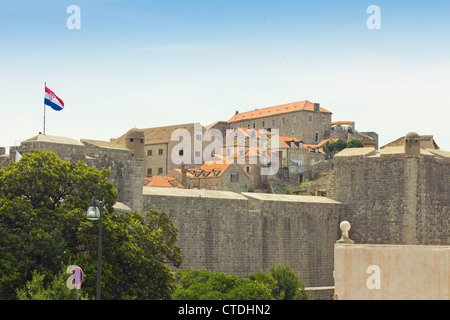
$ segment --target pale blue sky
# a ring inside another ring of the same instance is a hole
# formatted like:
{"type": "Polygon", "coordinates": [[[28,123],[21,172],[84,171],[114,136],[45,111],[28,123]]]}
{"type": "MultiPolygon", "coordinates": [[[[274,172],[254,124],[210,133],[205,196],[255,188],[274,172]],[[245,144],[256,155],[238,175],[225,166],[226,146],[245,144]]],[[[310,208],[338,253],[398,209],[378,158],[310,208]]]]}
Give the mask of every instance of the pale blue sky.
{"type": "Polygon", "coordinates": [[[66,108],[60,113],[47,108],[46,131],[48,135],[105,140],[122,135],[131,127],[143,128],[199,121],[205,126],[218,120],[229,120],[236,110],[243,111],[297,101],[310,100],[333,112],[333,120],[355,120],[357,130],[378,132],[381,146],[411,131],[433,135],[441,149],[450,151],[450,136],[447,125],[450,103],[450,1],[372,1],[358,0],[336,1],[317,1],[211,0],[207,1],[31,0],[0,0],[0,86],[3,99],[0,120],[0,146],[12,146],[42,131],[44,82],[65,102],[66,108]],[[81,30],[70,30],[66,27],[67,7],[73,4],[81,8],[81,30]],[[367,7],[373,4],[381,8],[381,30],[370,30],[366,27],[367,7]]]}

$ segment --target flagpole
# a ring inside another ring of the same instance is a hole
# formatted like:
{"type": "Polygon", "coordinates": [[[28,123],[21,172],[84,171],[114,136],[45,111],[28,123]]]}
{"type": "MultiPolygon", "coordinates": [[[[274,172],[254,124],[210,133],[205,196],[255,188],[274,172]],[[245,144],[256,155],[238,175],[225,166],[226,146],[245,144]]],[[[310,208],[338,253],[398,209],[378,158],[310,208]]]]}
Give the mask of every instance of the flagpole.
{"type": "MultiPolygon", "coordinates": [[[[45,97],[44,100],[44,116],[43,131],[44,136],[45,134],[45,110],[46,112],[45,103],[45,97]]],[[[44,84],[44,92],[45,94],[46,85],[46,81],[44,84]]]]}

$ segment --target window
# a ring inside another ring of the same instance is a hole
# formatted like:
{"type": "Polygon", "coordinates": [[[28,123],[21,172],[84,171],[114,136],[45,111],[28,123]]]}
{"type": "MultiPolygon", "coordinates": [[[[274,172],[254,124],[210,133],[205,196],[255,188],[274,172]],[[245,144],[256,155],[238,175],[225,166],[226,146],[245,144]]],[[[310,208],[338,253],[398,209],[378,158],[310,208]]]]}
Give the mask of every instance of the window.
{"type": "Polygon", "coordinates": [[[130,138],[130,142],[133,142],[135,140],[132,138],[130,138]]]}
{"type": "Polygon", "coordinates": [[[284,126],[285,122],[285,118],[282,118],[282,123],[284,126]]]}
{"type": "Polygon", "coordinates": [[[275,120],[272,120],[272,128],[275,124],[275,120]]]}
{"type": "Polygon", "coordinates": [[[147,153],[148,156],[152,156],[152,150],[148,150],[147,153]]]}
{"type": "Polygon", "coordinates": [[[250,122],[248,125],[248,129],[250,129],[250,122]]]}
{"type": "Polygon", "coordinates": [[[230,181],[233,183],[238,183],[239,181],[239,174],[237,173],[231,173],[230,176],[230,181]]]}
{"type": "Polygon", "coordinates": [[[202,140],[202,135],[198,134],[196,136],[196,140],[202,140]]]}
{"type": "Polygon", "coordinates": [[[182,149],[180,150],[179,151],[179,155],[182,156],[184,155],[184,150],[182,149]]]}
{"type": "Polygon", "coordinates": [[[245,167],[246,173],[250,173],[251,169],[251,167],[249,166],[247,166],[245,167]]]}
{"type": "Polygon", "coordinates": [[[161,174],[163,174],[163,168],[158,168],[158,172],[159,176],[161,174]]]}
{"type": "Polygon", "coordinates": [[[322,117],[321,120],[322,124],[325,124],[325,117],[322,117]]]}
{"type": "Polygon", "coordinates": [[[315,135],[315,142],[318,143],[319,139],[319,133],[316,132],[315,135]]]}
{"type": "Polygon", "coordinates": [[[253,127],[254,130],[255,128],[255,124],[254,122],[252,127],[253,127]]]}
{"type": "Polygon", "coordinates": [[[312,115],[308,115],[308,122],[312,122],[313,118],[312,115]]]}
{"type": "Polygon", "coordinates": [[[263,120],[262,125],[263,129],[265,126],[265,122],[263,120]]]}
{"type": "Polygon", "coordinates": [[[290,145],[291,148],[295,148],[295,143],[296,142],[292,141],[291,140],[290,145]]]}
{"type": "Polygon", "coordinates": [[[158,151],[158,155],[163,155],[163,149],[159,149],[158,151]]]}
{"type": "Polygon", "coordinates": [[[143,143],[144,143],[144,139],[140,139],[140,142],[143,143]]]}
{"type": "Polygon", "coordinates": [[[200,151],[195,151],[195,157],[201,157],[200,151]]]}
{"type": "Polygon", "coordinates": [[[153,169],[149,168],[147,170],[147,176],[152,176],[152,170],[153,169]]]}
{"type": "Polygon", "coordinates": [[[295,123],[295,116],[292,116],[292,123],[295,123]]]}

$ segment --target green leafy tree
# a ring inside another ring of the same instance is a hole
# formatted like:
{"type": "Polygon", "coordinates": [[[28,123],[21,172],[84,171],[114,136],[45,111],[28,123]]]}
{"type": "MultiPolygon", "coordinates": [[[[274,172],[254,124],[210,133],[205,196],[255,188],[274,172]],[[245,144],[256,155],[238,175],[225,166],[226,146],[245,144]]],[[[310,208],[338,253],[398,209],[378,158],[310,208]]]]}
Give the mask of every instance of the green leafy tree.
{"type": "Polygon", "coordinates": [[[265,285],[268,289],[273,290],[277,289],[278,288],[277,284],[278,284],[277,280],[275,280],[271,274],[266,272],[256,272],[249,275],[249,280],[259,282],[265,285]]]}
{"type": "Polygon", "coordinates": [[[347,148],[347,142],[343,140],[339,139],[340,140],[334,141],[330,140],[325,143],[325,147],[324,148],[327,154],[332,155],[341,151],[346,148],[347,148]]]}
{"type": "Polygon", "coordinates": [[[222,273],[213,273],[207,270],[187,269],[183,269],[176,272],[176,279],[177,287],[172,297],[175,300],[271,300],[273,299],[268,288],[263,284],[258,282],[240,278],[222,273]]]}
{"type": "Polygon", "coordinates": [[[347,148],[347,142],[343,140],[340,139],[334,142],[334,150],[335,152],[339,152],[346,148],[347,148]]]}
{"type": "Polygon", "coordinates": [[[277,288],[272,291],[272,295],[278,300],[306,300],[309,298],[309,294],[304,290],[305,286],[304,284],[295,273],[291,271],[289,266],[283,266],[279,265],[276,268],[272,266],[269,271],[268,271],[277,282],[277,288]]]}
{"type": "Polygon", "coordinates": [[[324,148],[327,153],[329,153],[329,154],[334,152],[335,150],[334,151],[335,146],[335,142],[331,140],[329,140],[325,143],[325,147],[324,148]]]}
{"type": "Polygon", "coordinates": [[[360,140],[354,139],[351,140],[347,142],[343,140],[339,139],[340,140],[334,141],[330,140],[325,143],[324,149],[326,153],[330,156],[333,156],[334,154],[339,152],[346,148],[362,148],[363,146],[362,142],[360,140]]]}
{"type": "Polygon", "coordinates": [[[362,148],[364,147],[361,141],[356,139],[353,139],[347,142],[347,147],[350,148],[362,148]]]}
{"type": "MultiPolygon", "coordinates": [[[[68,290],[66,283],[67,279],[70,275],[66,273],[61,272],[59,275],[55,275],[48,284],[45,288],[44,281],[45,276],[39,274],[35,271],[33,274],[32,280],[27,282],[24,288],[17,289],[17,298],[20,300],[73,300],[77,299],[77,294],[76,289],[68,290]]],[[[80,288],[80,299],[84,300],[88,298],[82,294],[82,291],[80,288]]]]}
{"type": "Polygon", "coordinates": [[[173,289],[173,278],[168,264],[179,266],[182,260],[180,249],[176,246],[177,230],[164,212],[152,211],[142,214],[136,212],[121,214],[113,214],[113,206],[117,198],[117,191],[108,180],[109,170],[92,168],[81,162],[67,162],[60,159],[56,154],[37,149],[33,153],[25,154],[20,160],[0,170],[0,266],[0,299],[15,299],[18,291],[33,283],[33,275],[38,273],[35,284],[42,280],[42,288],[51,288],[50,283],[61,270],[72,264],[82,267],[86,277],[82,287],[88,298],[94,298],[96,288],[98,234],[98,222],[93,222],[85,219],[85,212],[93,196],[103,201],[102,299],[168,299],[173,289]]]}

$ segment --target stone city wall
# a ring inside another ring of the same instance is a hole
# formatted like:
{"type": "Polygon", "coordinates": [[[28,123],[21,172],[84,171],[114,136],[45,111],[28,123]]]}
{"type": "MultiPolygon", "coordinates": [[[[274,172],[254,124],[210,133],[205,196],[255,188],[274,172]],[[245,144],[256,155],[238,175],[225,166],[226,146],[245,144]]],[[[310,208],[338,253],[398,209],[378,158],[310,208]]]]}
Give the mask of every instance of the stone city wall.
{"type": "Polygon", "coordinates": [[[339,215],[341,215],[341,206],[338,202],[322,197],[245,193],[239,194],[230,192],[202,190],[168,190],[164,188],[144,187],[144,210],[164,210],[172,220],[179,231],[178,240],[184,259],[181,268],[207,269],[214,272],[221,272],[247,278],[253,272],[266,270],[279,264],[288,265],[309,286],[333,286],[333,246],[338,236],[339,215]]]}
{"type": "Polygon", "coordinates": [[[57,154],[62,160],[75,162],[82,161],[89,166],[93,166],[99,169],[103,167],[111,171],[110,180],[118,190],[119,202],[123,202],[134,210],[138,211],[142,211],[142,191],[144,171],[142,160],[133,158],[133,151],[126,149],[117,149],[102,146],[102,144],[109,145],[111,143],[91,140],[83,140],[83,143],[75,141],[71,144],[67,143],[59,143],[38,141],[22,142],[21,146],[14,147],[10,147],[10,155],[2,156],[0,160],[0,168],[14,161],[16,149],[21,154],[32,152],[36,149],[43,149],[57,154]]]}
{"type": "Polygon", "coordinates": [[[450,159],[441,159],[425,155],[420,163],[420,173],[418,179],[420,183],[419,193],[420,192],[419,204],[420,206],[420,216],[418,217],[417,234],[418,243],[423,244],[446,245],[450,245],[450,159]]]}

